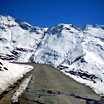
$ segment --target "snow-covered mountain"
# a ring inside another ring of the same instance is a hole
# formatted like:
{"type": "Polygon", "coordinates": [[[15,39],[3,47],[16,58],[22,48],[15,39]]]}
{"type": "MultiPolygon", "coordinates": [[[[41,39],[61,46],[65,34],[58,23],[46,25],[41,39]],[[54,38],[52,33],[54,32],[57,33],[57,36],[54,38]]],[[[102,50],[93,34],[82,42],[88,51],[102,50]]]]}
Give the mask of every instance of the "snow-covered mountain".
{"type": "Polygon", "coordinates": [[[73,78],[79,82],[83,83],[89,86],[95,90],[97,94],[104,95],[104,26],[100,25],[86,25],[86,26],[83,30],[71,24],[60,24],[53,26],[49,28],[40,28],[35,26],[31,26],[29,23],[19,21],[9,16],[5,17],[6,16],[1,16],[0,19],[0,58],[4,60],[5,59],[10,61],[27,62],[34,62],[43,64],[49,64],[57,68],[64,73],[69,76],[73,78]]]}
{"type": "Polygon", "coordinates": [[[34,27],[29,24],[25,22],[22,22],[13,18],[9,16],[6,17],[2,16],[0,18],[0,58],[10,60],[25,62],[29,61],[29,59],[34,52],[37,47],[37,46],[40,42],[43,37],[45,29],[37,27],[34,27]]]}
{"type": "Polygon", "coordinates": [[[47,32],[46,32],[44,37],[36,51],[34,57],[35,55],[34,60],[34,61],[38,63],[46,63],[51,64],[57,67],[58,66],[61,64],[66,60],[67,60],[67,63],[70,64],[77,58],[75,57],[80,57],[83,53],[83,51],[81,47],[83,46],[81,46],[82,36],[82,31],[70,24],[69,25],[67,24],[60,24],[55,26],[54,26],[48,29],[47,32]]]}

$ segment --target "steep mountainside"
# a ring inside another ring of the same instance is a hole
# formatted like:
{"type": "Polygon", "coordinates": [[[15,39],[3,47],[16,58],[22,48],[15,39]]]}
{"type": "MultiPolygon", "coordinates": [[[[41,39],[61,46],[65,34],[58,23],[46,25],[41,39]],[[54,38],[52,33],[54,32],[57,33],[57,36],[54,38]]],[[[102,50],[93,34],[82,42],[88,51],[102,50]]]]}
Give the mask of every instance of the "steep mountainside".
{"type": "Polygon", "coordinates": [[[37,45],[41,40],[44,34],[45,29],[41,29],[37,27],[34,27],[30,25],[25,22],[21,22],[13,18],[8,16],[8,17],[1,16],[0,19],[0,57],[3,59],[11,60],[15,61],[24,62],[30,61],[29,60],[31,56],[34,52],[37,47],[37,45]]]}
{"type": "Polygon", "coordinates": [[[21,62],[33,62],[40,63],[49,64],[57,68],[64,73],[69,76],[73,78],[79,82],[83,83],[89,86],[95,90],[97,94],[104,95],[104,26],[92,25],[86,25],[85,29],[83,30],[71,24],[60,24],[53,26],[49,28],[40,28],[35,26],[31,26],[29,23],[19,21],[9,16],[5,17],[6,16],[1,16],[0,19],[0,58],[4,60],[5,59],[10,61],[21,62]]]}

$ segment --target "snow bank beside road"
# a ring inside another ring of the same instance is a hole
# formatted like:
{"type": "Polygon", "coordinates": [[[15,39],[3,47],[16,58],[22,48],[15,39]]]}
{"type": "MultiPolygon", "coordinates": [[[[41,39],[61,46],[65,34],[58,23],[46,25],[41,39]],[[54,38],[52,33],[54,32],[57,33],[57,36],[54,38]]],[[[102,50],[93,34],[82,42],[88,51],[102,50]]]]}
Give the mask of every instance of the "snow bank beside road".
{"type": "Polygon", "coordinates": [[[18,80],[22,78],[23,78],[23,77],[25,74],[33,69],[33,67],[28,65],[23,65],[11,63],[8,62],[0,59],[0,94],[4,91],[10,86],[12,85],[18,80]]]}

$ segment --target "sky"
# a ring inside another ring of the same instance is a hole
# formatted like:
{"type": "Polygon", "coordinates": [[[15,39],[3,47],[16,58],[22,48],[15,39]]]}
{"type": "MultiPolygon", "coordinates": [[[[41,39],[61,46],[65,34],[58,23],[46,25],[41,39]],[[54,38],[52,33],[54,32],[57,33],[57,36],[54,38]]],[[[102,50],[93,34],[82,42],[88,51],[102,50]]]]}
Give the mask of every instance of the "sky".
{"type": "Polygon", "coordinates": [[[14,17],[17,19],[21,19],[19,20],[25,21],[33,25],[37,26],[47,27],[61,23],[65,23],[72,24],[82,27],[86,24],[98,24],[103,25],[104,23],[104,0],[0,0],[0,15],[9,15],[14,17]]]}

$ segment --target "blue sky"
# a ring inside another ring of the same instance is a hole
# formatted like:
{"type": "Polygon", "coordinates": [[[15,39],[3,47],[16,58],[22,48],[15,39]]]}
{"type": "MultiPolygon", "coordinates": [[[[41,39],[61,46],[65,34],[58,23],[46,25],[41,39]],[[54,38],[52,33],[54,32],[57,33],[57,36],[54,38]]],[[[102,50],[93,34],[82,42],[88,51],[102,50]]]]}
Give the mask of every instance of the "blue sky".
{"type": "Polygon", "coordinates": [[[3,15],[10,15],[16,18],[21,20],[26,21],[33,25],[45,26],[49,26],[54,25],[60,23],[71,23],[78,26],[83,26],[86,24],[104,24],[104,0],[0,0],[0,14],[3,15]]]}

